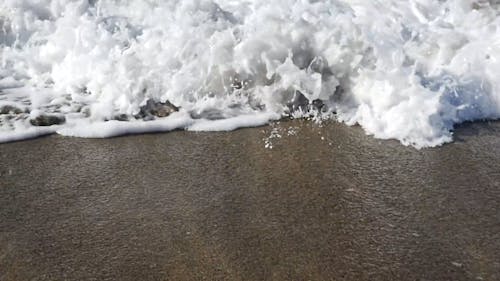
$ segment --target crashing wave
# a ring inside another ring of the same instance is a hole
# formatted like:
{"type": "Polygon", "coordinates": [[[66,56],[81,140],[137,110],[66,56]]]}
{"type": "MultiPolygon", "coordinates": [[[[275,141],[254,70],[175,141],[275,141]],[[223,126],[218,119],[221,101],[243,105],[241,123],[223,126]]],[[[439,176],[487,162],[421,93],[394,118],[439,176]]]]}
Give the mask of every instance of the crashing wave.
{"type": "Polygon", "coordinates": [[[230,130],[240,127],[262,125],[285,116],[301,116],[313,113],[331,117],[351,125],[358,124],[377,138],[400,140],[403,144],[418,147],[434,146],[451,141],[454,124],[472,120],[500,118],[500,81],[497,77],[500,69],[500,9],[495,1],[475,0],[394,0],[374,1],[352,0],[122,0],[3,0],[0,5],[0,143],[49,133],[85,137],[108,137],[122,134],[170,130],[180,128],[191,130],[230,130]]]}

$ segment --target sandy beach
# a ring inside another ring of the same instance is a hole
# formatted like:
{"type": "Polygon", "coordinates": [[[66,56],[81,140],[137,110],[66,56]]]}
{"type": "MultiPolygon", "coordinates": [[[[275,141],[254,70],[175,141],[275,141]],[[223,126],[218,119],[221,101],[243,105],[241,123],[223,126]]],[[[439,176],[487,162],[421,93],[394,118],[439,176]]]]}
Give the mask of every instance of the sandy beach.
{"type": "Polygon", "coordinates": [[[180,131],[163,134],[136,135],[107,139],[83,139],[54,136],[0,145],[0,280],[379,280],[500,280],[500,122],[487,122],[462,125],[455,131],[455,142],[436,148],[417,150],[394,141],[378,140],[366,135],[362,129],[332,122],[320,125],[300,120],[295,120],[258,128],[243,129],[225,133],[199,133],[180,131]]]}

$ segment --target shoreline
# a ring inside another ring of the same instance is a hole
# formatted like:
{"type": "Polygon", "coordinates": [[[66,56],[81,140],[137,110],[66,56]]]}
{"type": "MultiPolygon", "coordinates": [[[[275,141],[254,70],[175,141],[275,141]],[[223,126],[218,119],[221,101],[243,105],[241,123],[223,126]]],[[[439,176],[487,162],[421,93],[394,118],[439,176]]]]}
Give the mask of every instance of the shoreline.
{"type": "MultiPolygon", "coordinates": [[[[147,130],[134,132],[134,131],[127,133],[114,133],[109,136],[99,137],[81,137],[68,135],[68,136],[61,135],[56,132],[58,130],[51,127],[35,127],[31,130],[26,132],[27,137],[25,136],[15,137],[8,141],[0,142],[0,145],[5,144],[9,144],[19,142],[32,141],[41,138],[52,137],[56,136],[70,139],[77,138],[96,140],[101,139],[112,139],[125,137],[149,135],[158,135],[167,134],[180,131],[199,133],[215,133],[222,132],[229,133],[240,130],[259,128],[271,128],[277,124],[284,124],[296,122],[309,122],[313,126],[323,127],[333,123],[337,125],[344,126],[348,128],[358,129],[362,127],[359,124],[349,125],[339,121],[327,119],[318,123],[307,118],[301,118],[297,119],[289,118],[282,118],[284,119],[272,120],[267,123],[260,125],[253,125],[245,127],[239,127],[227,130],[186,130],[186,128],[178,127],[168,130],[147,130]]],[[[478,120],[474,121],[468,121],[454,125],[452,132],[452,141],[430,147],[415,148],[411,145],[405,145],[398,140],[393,138],[385,139],[376,138],[371,134],[365,132],[366,135],[377,141],[395,141],[404,147],[411,147],[418,150],[423,149],[430,149],[444,146],[456,142],[457,131],[459,136],[463,133],[470,135],[472,130],[477,127],[487,128],[492,124],[496,124],[500,123],[500,120],[478,120]]],[[[124,121],[116,121],[120,122],[124,121]]]]}

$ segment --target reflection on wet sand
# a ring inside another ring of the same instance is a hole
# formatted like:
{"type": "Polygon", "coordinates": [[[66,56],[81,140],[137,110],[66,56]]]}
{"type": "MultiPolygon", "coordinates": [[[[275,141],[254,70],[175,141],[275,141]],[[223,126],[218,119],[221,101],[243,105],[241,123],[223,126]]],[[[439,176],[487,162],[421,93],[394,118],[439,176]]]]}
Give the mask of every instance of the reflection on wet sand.
{"type": "Polygon", "coordinates": [[[359,129],[333,123],[320,126],[308,122],[292,121],[269,127],[240,130],[228,133],[201,133],[179,132],[98,140],[64,138],[55,136],[29,141],[0,145],[0,280],[354,280],[500,280],[500,161],[500,123],[469,124],[457,130],[458,141],[440,148],[420,150],[404,147],[394,141],[380,141],[367,136],[359,129]],[[264,140],[274,128],[282,131],[282,138],[274,139],[273,149],[265,149],[264,140]],[[296,135],[287,135],[286,131],[293,126],[296,135]]]}

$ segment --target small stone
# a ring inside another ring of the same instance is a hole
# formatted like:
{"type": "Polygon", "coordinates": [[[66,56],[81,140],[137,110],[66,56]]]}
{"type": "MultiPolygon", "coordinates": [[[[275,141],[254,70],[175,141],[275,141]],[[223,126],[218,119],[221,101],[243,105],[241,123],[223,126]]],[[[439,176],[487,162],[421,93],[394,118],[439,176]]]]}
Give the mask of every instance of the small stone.
{"type": "Polygon", "coordinates": [[[6,105],[1,107],[0,108],[0,114],[11,114],[9,113],[17,114],[21,114],[23,111],[20,109],[16,107],[10,105],[6,105]]]}
{"type": "Polygon", "coordinates": [[[312,101],[312,108],[316,110],[321,111],[327,108],[326,107],[326,106],[323,101],[319,99],[316,99],[312,101]]]}
{"type": "Polygon", "coordinates": [[[41,115],[33,119],[30,119],[30,123],[34,126],[47,126],[58,125],[62,124],[66,121],[64,116],[46,115],[41,115]]]}
{"type": "Polygon", "coordinates": [[[120,115],[116,115],[114,118],[114,120],[121,121],[128,121],[129,119],[129,117],[125,114],[118,114],[120,115]]]}
{"type": "Polygon", "coordinates": [[[152,116],[159,117],[166,117],[175,112],[179,111],[179,108],[168,101],[164,102],[158,102],[151,99],[149,99],[146,104],[140,108],[140,111],[138,115],[139,118],[147,118],[152,116]]]}

